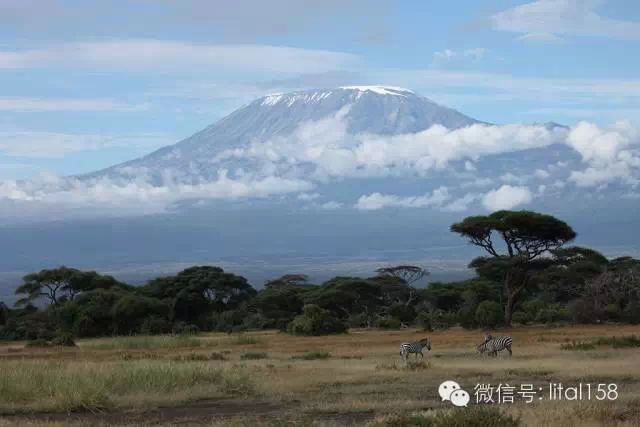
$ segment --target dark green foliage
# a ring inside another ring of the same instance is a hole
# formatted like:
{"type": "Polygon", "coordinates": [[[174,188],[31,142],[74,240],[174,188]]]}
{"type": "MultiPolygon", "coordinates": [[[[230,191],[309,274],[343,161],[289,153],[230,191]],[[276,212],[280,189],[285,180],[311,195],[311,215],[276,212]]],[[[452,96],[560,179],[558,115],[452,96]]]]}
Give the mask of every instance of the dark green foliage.
{"type": "Polygon", "coordinates": [[[36,339],[28,341],[25,346],[31,348],[44,348],[49,347],[52,345],[47,340],[39,338],[40,339],[36,339]]]}
{"type": "Polygon", "coordinates": [[[494,328],[499,325],[502,321],[503,317],[503,312],[502,308],[498,302],[492,301],[482,301],[478,306],[476,313],[476,321],[478,325],[484,328],[494,328]]]}
{"type": "Polygon", "coordinates": [[[570,343],[561,345],[561,349],[565,350],[584,351],[594,350],[597,348],[596,347],[593,343],[584,341],[573,341],[570,343]]]}
{"type": "Polygon", "coordinates": [[[376,326],[377,327],[383,329],[400,329],[401,327],[401,321],[398,319],[391,316],[385,316],[377,321],[376,326]]]}
{"type": "Polygon", "coordinates": [[[243,360],[254,360],[267,359],[269,355],[265,352],[250,352],[242,355],[241,355],[240,359],[243,360]]]}
{"type": "Polygon", "coordinates": [[[521,311],[517,311],[513,313],[512,318],[512,322],[518,324],[524,325],[530,322],[530,318],[527,313],[521,311]]]}
{"type": "Polygon", "coordinates": [[[292,356],[292,359],[309,360],[323,360],[327,359],[331,357],[329,353],[325,352],[310,352],[302,355],[292,356]]]}
{"type": "Polygon", "coordinates": [[[640,347],[640,337],[633,335],[629,335],[627,336],[623,336],[603,337],[594,341],[595,345],[602,346],[609,346],[613,348],[635,348],[640,347]]]}
{"type": "Polygon", "coordinates": [[[77,346],[76,345],[72,334],[66,332],[62,332],[52,340],[51,344],[54,346],[73,347],[77,346]]]}
{"type": "Polygon", "coordinates": [[[335,316],[332,312],[323,309],[317,305],[309,304],[304,307],[302,315],[298,316],[288,324],[287,332],[296,335],[308,335],[315,336],[344,333],[347,331],[347,325],[335,316]]]}

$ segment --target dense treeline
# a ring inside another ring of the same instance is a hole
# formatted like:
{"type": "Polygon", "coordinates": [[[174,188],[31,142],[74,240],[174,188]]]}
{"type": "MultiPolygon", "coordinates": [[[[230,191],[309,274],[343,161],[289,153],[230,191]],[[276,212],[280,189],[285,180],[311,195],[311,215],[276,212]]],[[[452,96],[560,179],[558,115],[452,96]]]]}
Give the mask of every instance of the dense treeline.
{"type": "Polygon", "coordinates": [[[451,226],[451,230],[485,251],[486,256],[473,260],[469,266],[477,272],[474,279],[450,283],[431,282],[426,288],[416,288],[416,283],[430,274],[418,266],[403,265],[379,269],[374,277],[336,277],[322,284],[311,284],[304,274],[290,274],[268,282],[258,291],[244,278],[214,266],[193,266],[171,276],[154,278],[142,286],[132,286],[96,272],[63,267],[27,274],[15,291],[20,298],[12,309],[0,302],[0,338],[7,340],[39,339],[50,340],[57,336],[95,337],[109,335],[188,333],[200,331],[241,331],[251,329],[276,329],[293,334],[318,335],[343,332],[355,327],[401,328],[418,325],[430,330],[459,325],[466,328],[490,328],[510,324],[610,321],[640,323],[640,261],[627,256],[610,260],[592,249],[565,245],[577,236],[570,226],[554,217],[527,211],[499,211],[487,216],[470,217],[451,226]]]}

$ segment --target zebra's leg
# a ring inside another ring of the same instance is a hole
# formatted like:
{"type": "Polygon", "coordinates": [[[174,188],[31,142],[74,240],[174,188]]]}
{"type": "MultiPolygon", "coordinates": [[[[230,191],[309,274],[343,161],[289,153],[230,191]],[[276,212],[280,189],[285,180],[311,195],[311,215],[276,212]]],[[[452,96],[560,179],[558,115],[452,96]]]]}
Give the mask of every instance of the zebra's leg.
{"type": "Polygon", "coordinates": [[[510,358],[512,355],[512,351],[510,347],[508,347],[507,350],[509,353],[510,358]]]}
{"type": "MultiPolygon", "coordinates": [[[[420,353],[422,361],[424,359],[424,355],[421,351],[420,353]]],[[[416,357],[417,359],[417,354],[416,357]]]]}

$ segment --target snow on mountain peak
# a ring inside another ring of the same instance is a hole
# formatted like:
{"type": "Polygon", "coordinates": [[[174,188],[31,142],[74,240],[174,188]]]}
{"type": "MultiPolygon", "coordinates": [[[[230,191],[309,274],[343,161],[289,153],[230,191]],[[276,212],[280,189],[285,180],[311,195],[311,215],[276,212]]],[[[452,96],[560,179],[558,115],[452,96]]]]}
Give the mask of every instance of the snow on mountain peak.
{"type": "Polygon", "coordinates": [[[403,93],[413,94],[413,92],[404,88],[387,86],[346,86],[339,89],[356,90],[364,92],[369,91],[379,94],[384,95],[407,96],[403,93]]]}

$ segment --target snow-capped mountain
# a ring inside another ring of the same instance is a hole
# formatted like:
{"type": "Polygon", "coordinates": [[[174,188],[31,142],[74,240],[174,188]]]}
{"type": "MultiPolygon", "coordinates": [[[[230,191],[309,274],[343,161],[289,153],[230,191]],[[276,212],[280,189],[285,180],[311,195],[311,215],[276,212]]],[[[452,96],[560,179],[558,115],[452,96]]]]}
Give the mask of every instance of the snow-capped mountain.
{"type": "Polygon", "coordinates": [[[145,168],[154,183],[162,182],[162,174],[169,170],[179,174],[176,178],[192,182],[194,177],[212,179],[223,164],[214,160],[222,151],[237,149],[253,142],[268,142],[289,136],[305,124],[318,122],[335,115],[340,115],[345,124],[345,135],[371,134],[387,136],[416,133],[437,125],[450,129],[458,129],[483,122],[469,117],[455,110],[438,104],[407,89],[375,86],[356,86],[332,89],[310,90],[264,96],[239,109],[210,126],[175,144],[164,147],[146,156],[96,172],[80,176],[80,178],[109,177],[126,177],[132,172],[145,168]]]}

